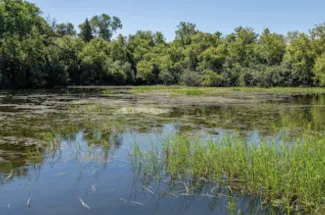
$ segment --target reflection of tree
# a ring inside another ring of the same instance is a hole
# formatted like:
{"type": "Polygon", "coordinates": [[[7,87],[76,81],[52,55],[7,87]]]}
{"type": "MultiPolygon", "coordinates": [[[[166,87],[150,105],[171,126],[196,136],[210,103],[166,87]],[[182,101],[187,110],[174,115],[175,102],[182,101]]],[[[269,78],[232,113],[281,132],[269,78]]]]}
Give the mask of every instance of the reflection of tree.
{"type": "Polygon", "coordinates": [[[324,128],[325,124],[325,95],[320,95],[318,96],[314,96],[312,100],[312,106],[310,112],[310,113],[312,117],[310,120],[311,120],[316,128],[316,129],[320,130],[324,128]]]}
{"type": "Polygon", "coordinates": [[[79,140],[77,140],[78,134],[83,133],[82,142],[85,143],[88,149],[86,153],[80,150],[77,156],[87,162],[99,161],[104,167],[106,166],[110,156],[121,146],[122,139],[120,137],[118,132],[106,128],[101,131],[99,121],[98,125],[91,128],[85,128],[83,124],[77,124],[71,123],[55,128],[58,130],[52,130],[55,125],[50,129],[37,132],[32,130],[34,126],[31,126],[31,131],[21,136],[32,136],[30,137],[21,137],[3,136],[0,140],[0,151],[1,155],[0,166],[0,180],[4,181],[4,180],[13,169],[14,173],[11,178],[18,177],[22,172],[22,169],[26,177],[29,169],[28,166],[41,167],[45,159],[47,159],[53,167],[56,162],[60,160],[62,155],[61,146],[62,141],[70,142],[72,145],[76,145],[79,140]]]}
{"type": "Polygon", "coordinates": [[[310,125],[314,128],[319,130],[325,126],[325,120],[323,120],[325,99],[325,95],[319,95],[317,96],[295,96],[286,98],[279,101],[273,100],[269,102],[240,105],[241,104],[215,106],[193,107],[173,108],[171,113],[167,117],[177,120],[179,123],[180,131],[185,132],[195,130],[222,128],[244,132],[257,130],[265,134],[270,134],[276,128],[306,128],[310,125]]]}
{"type": "Polygon", "coordinates": [[[3,183],[11,181],[15,177],[23,177],[27,176],[29,170],[28,165],[34,166],[39,165],[43,162],[44,158],[42,154],[44,150],[32,139],[27,139],[11,137],[2,137],[0,140],[0,151],[1,155],[0,166],[0,179],[3,183]]]}

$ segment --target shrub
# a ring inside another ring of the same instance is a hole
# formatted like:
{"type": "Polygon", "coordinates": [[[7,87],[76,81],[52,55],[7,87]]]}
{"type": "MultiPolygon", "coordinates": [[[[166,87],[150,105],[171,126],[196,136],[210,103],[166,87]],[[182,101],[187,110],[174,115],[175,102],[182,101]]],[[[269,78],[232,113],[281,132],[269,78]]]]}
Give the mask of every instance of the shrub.
{"type": "Polygon", "coordinates": [[[182,85],[191,86],[199,86],[201,82],[202,78],[202,75],[199,73],[194,71],[188,70],[187,70],[182,74],[181,79],[181,83],[182,85]]]}
{"type": "Polygon", "coordinates": [[[159,78],[162,82],[163,84],[168,85],[172,85],[176,83],[175,80],[174,76],[173,75],[168,69],[164,69],[164,71],[163,69],[159,75],[159,78]]]}
{"type": "Polygon", "coordinates": [[[204,70],[202,78],[201,86],[207,87],[211,87],[222,86],[224,79],[223,75],[220,75],[215,72],[211,70],[204,70]]]}

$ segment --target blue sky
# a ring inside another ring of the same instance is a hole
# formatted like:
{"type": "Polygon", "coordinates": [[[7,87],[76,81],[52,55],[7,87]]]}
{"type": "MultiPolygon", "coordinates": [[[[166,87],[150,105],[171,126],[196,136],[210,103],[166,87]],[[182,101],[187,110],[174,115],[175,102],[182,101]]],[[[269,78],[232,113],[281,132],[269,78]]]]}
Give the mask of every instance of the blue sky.
{"type": "Polygon", "coordinates": [[[198,29],[205,32],[213,32],[220,31],[225,34],[232,32],[235,27],[242,26],[253,27],[258,34],[267,26],[272,31],[284,34],[289,31],[297,30],[306,32],[315,25],[325,21],[325,0],[219,0],[115,0],[30,0],[41,8],[45,17],[49,15],[60,23],[69,21],[76,25],[84,21],[86,17],[90,18],[95,15],[106,13],[112,16],[118,16],[122,21],[124,29],[119,32],[125,35],[141,30],[162,31],[168,40],[173,40],[177,24],[181,21],[188,21],[196,24],[198,29]]]}

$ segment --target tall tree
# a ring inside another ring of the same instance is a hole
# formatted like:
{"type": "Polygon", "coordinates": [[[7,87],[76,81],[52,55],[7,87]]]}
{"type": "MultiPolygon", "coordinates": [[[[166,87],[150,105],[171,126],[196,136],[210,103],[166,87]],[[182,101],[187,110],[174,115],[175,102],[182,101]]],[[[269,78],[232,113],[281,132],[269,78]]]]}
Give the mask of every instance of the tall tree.
{"type": "Polygon", "coordinates": [[[85,21],[85,22],[79,25],[80,31],[79,37],[83,39],[86,42],[90,42],[93,38],[92,29],[89,21],[87,17],[85,21]]]}
{"type": "Polygon", "coordinates": [[[265,29],[259,40],[256,51],[259,52],[256,54],[258,54],[263,62],[269,66],[270,66],[282,63],[283,54],[284,56],[286,46],[284,40],[283,36],[275,33],[270,33],[269,29],[265,29]]]}
{"type": "Polygon", "coordinates": [[[38,87],[44,86],[45,68],[45,58],[46,46],[50,39],[50,28],[42,17],[40,9],[33,4],[27,1],[17,0],[0,0],[0,70],[2,82],[0,85],[7,87],[25,87],[29,86],[38,87]]]}
{"type": "Polygon", "coordinates": [[[313,71],[312,71],[314,64],[315,60],[315,56],[310,39],[307,34],[301,33],[297,38],[293,40],[287,48],[284,58],[283,64],[290,69],[293,76],[293,85],[298,86],[302,85],[303,86],[307,86],[313,84],[313,71]]]}
{"type": "Polygon", "coordinates": [[[176,35],[176,39],[182,41],[180,42],[184,45],[188,45],[191,42],[189,37],[197,32],[196,27],[196,25],[192,23],[181,21],[183,22],[180,22],[175,33],[176,35]]]}
{"type": "Polygon", "coordinates": [[[324,23],[316,25],[313,29],[310,30],[310,35],[312,42],[313,50],[314,50],[316,55],[322,55],[325,51],[325,21],[324,23]]]}
{"type": "Polygon", "coordinates": [[[230,58],[244,66],[249,66],[249,65],[254,59],[254,46],[256,42],[258,36],[259,35],[254,32],[254,29],[250,28],[239,27],[235,29],[235,33],[231,34],[227,39],[228,44],[227,49],[228,47],[228,54],[230,58]]]}
{"type": "Polygon", "coordinates": [[[166,40],[162,32],[156,32],[153,36],[155,44],[156,45],[164,45],[166,42],[166,40]]]}
{"type": "Polygon", "coordinates": [[[325,52],[324,54],[318,57],[317,58],[314,66],[313,71],[315,75],[315,80],[317,84],[323,87],[325,86],[325,52]]]}
{"type": "Polygon", "coordinates": [[[75,28],[74,30],[74,25],[71,23],[66,23],[68,24],[62,23],[57,25],[56,24],[55,31],[62,37],[66,35],[75,36],[77,34],[75,28]]]}
{"type": "Polygon", "coordinates": [[[103,14],[99,16],[95,16],[91,19],[90,24],[94,34],[99,37],[100,37],[105,40],[110,41],[113,35],[117,30],[122,28],[122,24],[120,19],[119,18],[114,16],[112,17],[106,14],[103,14]]]}

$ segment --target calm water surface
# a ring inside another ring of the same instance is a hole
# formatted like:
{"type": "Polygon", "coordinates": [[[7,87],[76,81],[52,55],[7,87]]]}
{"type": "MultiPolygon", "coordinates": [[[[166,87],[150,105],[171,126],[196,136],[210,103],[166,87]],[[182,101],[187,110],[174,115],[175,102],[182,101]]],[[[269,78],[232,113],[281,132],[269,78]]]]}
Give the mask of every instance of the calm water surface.
{"type": "Polygon", "coordinates": [[[4,91],[0,92],[0,193],[0,214],[62,214],[188,214],[271,214],[270,209],[262,208],[258,198],[240,195],[210,183],[199,183],[192,195],[186,195],[185,189],[189,182],[183,180],[178,183],[171,183],[168,177],[158,178],[141,175],[132,165],[130,158],[135,141],[144,148],[149,147],[151,143],[158,142],[162,139],[177,133],[185,133],[204,138],[218,138],[226,132],[236,132],[252,140],[256,140],[261,136],[273,135],[272,131],[277,127],[277,131],[290,127],[320,129],[325,125],[325,97],[321,95],[297,96],[277,96],[263,95],[256,97],[233,95],[230,102],[221,100],[200,103],[191,99],[176,100],[166,97],[136,96],[125,90],[118,89],[106,95],[99,90],[17,91],[12,92],[4,91]]]}

